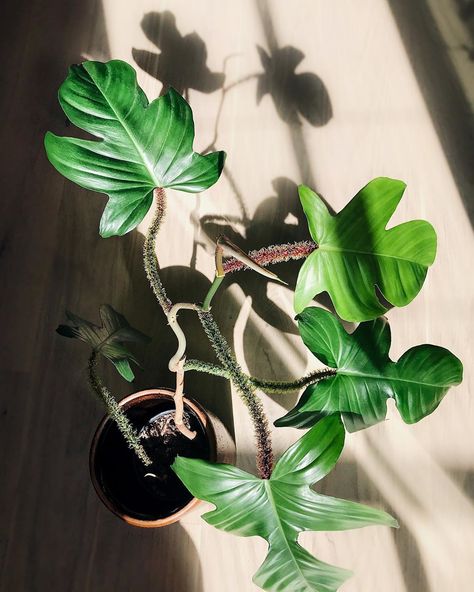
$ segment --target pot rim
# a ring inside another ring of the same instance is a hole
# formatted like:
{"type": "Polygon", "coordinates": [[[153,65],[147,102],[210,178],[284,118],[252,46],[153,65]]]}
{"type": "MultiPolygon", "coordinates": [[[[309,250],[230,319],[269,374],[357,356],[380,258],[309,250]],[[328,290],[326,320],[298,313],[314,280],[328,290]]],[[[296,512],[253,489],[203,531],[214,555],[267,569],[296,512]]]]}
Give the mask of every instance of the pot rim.
{"type": "MultiPolygon", "coordinates": [[[[89,456],[89,468],[91,480],[98,497],[109,510],[130,525],[145,528],[154,528],[166,526],[177,522],[187,513],[202,502],[194,497],[181,509],[167,517],[154,520],[144,520],[135,518],[126,514],[117,508],[113,501],[105,494],[96,475],[95,464],[96,452],[101,435],[108,424],[113,420],[106,414],[99,424],[92,439],[89,456]]],[[[205,409],[197,402],[184,396],[183,401],[184,405],[189,407],[195,412],[204,428],[210,445],[210,461],[215,463],[217,446],[216,437],[211,421],[205,409]]],[[[158,388],[144,390],[128,395],[119,402],[120,407],[127,409],[148,399],[163,398],[173,400],[174,391],[166,388],[158,388]]]]}

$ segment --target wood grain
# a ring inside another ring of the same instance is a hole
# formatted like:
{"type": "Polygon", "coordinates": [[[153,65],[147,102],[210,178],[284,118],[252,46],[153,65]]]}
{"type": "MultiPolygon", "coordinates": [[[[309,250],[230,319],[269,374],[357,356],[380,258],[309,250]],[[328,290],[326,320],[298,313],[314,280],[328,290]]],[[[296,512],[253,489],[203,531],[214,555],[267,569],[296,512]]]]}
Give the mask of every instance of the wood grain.
{"type": "MultiPolygon", "coordinates": [[[[426,217],[439,232],[438,257],[421,294],[408,308],[390,311],[394,358],[417,343],[430,342],[448,347],[466,363],[465,382],[447,396],[437,412],[416,426],[405,426],[393,409],[386,423],[349,437],[341,463],[322,485],[322,492],[367,502],[392,512],[402,524],[398,532],[376,527],[348,533],[305,533],[301,541],[321,559],[354,570],[355,576],[342,587],[343,592],[467,592],[472,589],[474,534],[474,462],[472,384],[472,237],[467,196],[472,196],[472,173],[467,164],[470,113],[459,112],[459,89],[438,87],[434,98],[430,51],[444,52],[441,37],[425,38],[420,55],[410,40],[410,6],[373,0],[331,2],[268,0],[219,1],[93,0],[74,1],[6,0],[2,9],[0,44],[4,59],[0,76],[2,197],[0,201],[0,319],[2,328],[0,422],[0,591],[5,592],[120,592],[150,589],[166,592],[243,592],[256,590],[250,579],[264,558],[265,542],[232,537],[205,525],[196,513],[169,528],[146,532],[123,524],[101,505],[90,484],[87,467],[89,442],[102,413],[84,384],[87,353],[80,343],[65,343],[53,333],[66,307],[89,319],[97,318],[98,306],[105,301],[124,312],[135,326],[153,336],[153,346],[143,353],[144,367],[132,389],[173,385],[166,366],[175,343],[147,285],[140,258],[147,221],[125,238],[100,240],[96,228],[106,198],[84,191],[60,177],[46,160],[41,139],[47,129],[71,135],[55,95],[69,65],[85,58],[138,60],[139,80],[150,98],[159,95],[163,81],[181,87],[191,102],[196,116],[197,150],[213,144],[229,153],[225,175],[215,187],[198,198],[170,191],[168,216],[157,248],[170,298],[200,302],[208,287],[214,265],[207,245],[222,230],[244,249],[308,238],[295,186],[303,181],[321,193],[336,212],[372,177],[386,175],[407,180],[408,191],[392,223],[426,217]],[[273,75],[262,80],[264,53],[273,60],[273,75]],[[464,150],[450,152],[453,125],[464,150]]],[[[245,272],[229,281],[215,299],[215,314],[245,368],[259,376],[273,378],[294,377],[314,366],[295,333],[290,290],[245,272]]],[[[253,437],[245,411],[224,381],[191,375],[186,379],[186,392],[216,413],[236,435],[239,466],[253,471],[253,437]]],[[[184,312],[192,357],[212,358],[194,315],[184,312]]],[[[295,397],[262,397],[272,421],[293,404],[295,397]]],[[[299,434],[288,428],[274,433],[275,451],[282,452],[299,434]]],[[[106,380],[120,397],[130,391],[108,370],[106,380]]],[[[293,286],[299,266],[287,264],[277,271],[293,286]]],[[[415,13],[420,39],[426,34],[424,17],[429,5],[415,13]]],[[[449,60],[438,71],[449,73],[449,60]]]]}

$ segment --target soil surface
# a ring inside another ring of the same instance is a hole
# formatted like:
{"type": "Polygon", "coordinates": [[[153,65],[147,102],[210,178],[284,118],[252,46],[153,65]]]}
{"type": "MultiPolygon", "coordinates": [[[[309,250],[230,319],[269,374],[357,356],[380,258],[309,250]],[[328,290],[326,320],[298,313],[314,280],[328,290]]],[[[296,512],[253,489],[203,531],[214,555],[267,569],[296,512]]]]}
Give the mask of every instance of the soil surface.
{"type": "Polygon", "coordinates": [[[113,500],[119,512],[141,520],[154,520],[167,517],[184,507],[193,498],[172,470],[171,465],[178,454],[185,457],[210,459],[210,449],[205,430],[196,414],[189,407],[185,407],[184,422],[189,429],[196,431],[196,437],[191,441],[180,433],[174,422],[174,409],[172,401],[159,399],[144,401],[139,407],[134,407],[127,410],[127,415],[135,427],[148,454],[153,461],[151,466],[145,467],[126,444],[115,426],[111,425],[103,432],[98,444],[95,464],[99,482],[108,497],[113,500]]]}

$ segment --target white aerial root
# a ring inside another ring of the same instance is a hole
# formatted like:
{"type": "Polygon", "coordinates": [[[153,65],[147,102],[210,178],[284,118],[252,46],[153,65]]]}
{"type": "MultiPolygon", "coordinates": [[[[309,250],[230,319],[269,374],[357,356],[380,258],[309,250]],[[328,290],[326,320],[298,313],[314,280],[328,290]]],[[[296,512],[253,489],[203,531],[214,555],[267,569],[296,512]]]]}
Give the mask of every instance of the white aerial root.
{"type": "Polygon", "coordinates": [[[169,325],[177,337],[178,343],[178,347],[176,352],[169,362],[168,366],[170,371],[176,373],[176,387],[174,396],[175,406],[175,425],[183,435],[189,439],[194,439],[197,433],[191,430],[185,425],[183,416],[184,412],[183,394],[184,384],[184,369],[186,346],[186,338],[184,333],[178,323],[177,317],[178,311],[184,309],[197,311],[201,309],[197,305],[186,303],[178,303],[173,305],[167,316],[169,325]]]}

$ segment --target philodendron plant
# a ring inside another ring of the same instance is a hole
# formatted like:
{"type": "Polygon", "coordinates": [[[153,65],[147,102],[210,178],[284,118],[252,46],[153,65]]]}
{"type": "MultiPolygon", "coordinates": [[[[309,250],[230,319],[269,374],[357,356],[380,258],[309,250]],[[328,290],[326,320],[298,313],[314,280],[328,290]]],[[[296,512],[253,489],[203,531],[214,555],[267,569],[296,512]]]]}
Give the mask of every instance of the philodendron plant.
{"type": "MultiPolygon", "coordinates": [[[[419,292],[436,253],[436,234],[429,223],[416,220],[385,229],[405,190],[404,182],[380,177],[368,183],[337,215],[331,215],[320,197],[307,186],[299,186],[299,195],[309,227],[308,241],[268,246],[246,254],[222,236],[216,244],[216,277],[201,303],[171,303],[160,279],[154,244],[165,212],[165,188],[201,193],[218,180],[225,161],[223,151],[201,156],[193,151],[194,128],[191,107],[174,89],[149,103],[130,65],[116,60],[105,63],[91,61],[72,67],[59,92],[59,101],[70,122],[98,138],[94,141],[46,134],[45,143],[48,159],[65,177],[88,189],[107,194],[109,199],[99,224],[102,237],[120,236],[136,228],[152,205],[155,211],[144,244],[144,265],[151,287],[178,341],[178,350],[168,365],[176,375],[178,404],[186,371],[199,371],[229,378],[248,409],[255,433],[257,476],[230,465],[178,457],[172,467],[193,495],[216,506],[202,518],[215,527],[242,536],[261,536],[268,542],[268,554],[253,579],[263,590],[335,592],[350,573],[317,560],[297,543],[300,531],[341,530],[376,524],[397,527],[396,520],[382,511],[353,502],[324,496],[314,491],[311,486],[331,471],[343,450],[345,432],[366,428],[385,419],[388,397],[393,399],[404,422],[415,423],[434,411],[450,387],[462,382],[462,364],[451,352],[434,345],[418,345],[405,352],[396,362],[389,359],[390,327],[384,315],[390,306],[406,306],[419,292]],[[304,260],[296,284],[294,304],[302,341],[326,367],[292,382],[280,382],[258,379],[244,373],[212,316],[211,303],[227,274],[250,269],[277,280],[265,267],[289,260],[304,260]],[[275,463],[269,426],[258,391],[284,393],[306,388],[297,406],[275,424],[309,429],[275,463]],[[180,309],[195,310],[217,359],[217,363],[186,359],[186,338],[177,316],[180,309]],[[314,296],[327,291],[338,315],[310,305],[314,296]],[[353,333],[346,332],[339,319],[360,323],[353,333]]],[[[127,379],[131,379],[130,357],[122,342],[144,338],[109,307],[102,308],[103,331],[70,314],[71,327],[59,329],[62,334],[87,340],[93,347],[91,366],[98,352],[107,356],[127,379]]],[[[140,438],[124,424],[122,431],[140,456],[140,438]]],[[[112,404],[107,406],[120,426],[124,413],[112,404]]],[[[104,388],[93,371],[91,385],[100,396],[104,388]]]]}

